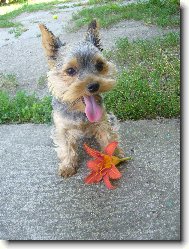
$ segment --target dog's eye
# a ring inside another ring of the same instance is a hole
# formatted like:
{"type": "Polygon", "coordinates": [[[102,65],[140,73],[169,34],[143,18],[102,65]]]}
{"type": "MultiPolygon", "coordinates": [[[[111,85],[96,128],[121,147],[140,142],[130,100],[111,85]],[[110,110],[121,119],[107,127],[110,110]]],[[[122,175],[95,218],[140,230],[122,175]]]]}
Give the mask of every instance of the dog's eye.
{"type": "Polygon", "coordinates": [[[75,69],[73,68],[68,68],[67,70],[66,68],[66,73],[71,76],[73,76],[77,73],[75,69]]]}
{"type": "Polygon", "coordinates": [[[102,71],[104,67],[104,63],[100,61],[98,61],[95,66],[98,71],[101,72],[102,71]]]}

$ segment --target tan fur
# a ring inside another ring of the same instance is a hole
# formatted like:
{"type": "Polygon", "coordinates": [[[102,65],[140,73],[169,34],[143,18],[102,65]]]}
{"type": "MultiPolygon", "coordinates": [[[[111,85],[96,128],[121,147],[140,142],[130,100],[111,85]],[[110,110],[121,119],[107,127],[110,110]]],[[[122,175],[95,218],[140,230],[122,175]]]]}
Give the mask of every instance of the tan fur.
{"type": "Polygon", "coordinates": [[[64,65],[64,67],[59,71],[55,70],[57,69],[52,69],[48,74],[48,84],[50,92],[59,99],[59,100],[64,101],[72,102],[79,98],[85,94],[87,94],[86,90],[86,86],[92,81],[95,81],[100,82],[100,87],[99,92],[105,92],[111,90],[115,85],[116,81],[111,77],[116,74],[115,66],[111,63],[106,63],[106,73],[99,74],[99,76],[93,75],[88,75],[84,80],[80,80],[75,76],[68,76],[65,71],[65,69],[69,67],[69,61],[68,65],[64,65]]]}
{"type": "Polygon", "coordinates": [[[55,64],[55,61],[52,57],[56,56],[57,48],[56,50],[57,39],[53,34],[52,32],[47,29],[45,25],[41,24],[39,24],[39,27],[41,31],[42,37],[42,45],[48,60],[48,62],[49,68],[53,68],[55,64]]]}
{"type": "Polygon", "coordinates": [[[60,113],[56,112],[53,113],[53,117],[54,123],[56,128],[55,128],[53,136],[53,140],[56,146],[57,146],[55,150],[56,150],[58,158],[60,159],[59,170],[59,175],[66,177],[70,176],[76,173],[77,163],[77,152],[76,154],[77,146],[77,141],[78,137],[80,137],[82,133],[78,126],[76,126],[72,125],[69,121],[63,118],[60,113]]]}
{"type": "MultiPolygon", "coordinates": [[[[77,172],[77,164],[78,160],[77,153],[77,141],[79,137],[86,136],[95,136],[101,148],[102,152],[104,148],[108,144],[113,141],[118,141],[118,135],[114,133],[114,132],[107,120],[107,116],[105,110],[104,111],[103,117],[100,123],[78,123],[77,125],[73,124],[67,119],[62,117],[60,112],[55,111],[53,114],[53,118],[55,126],[55,129],[52,137],[54,142],[56,146],[55,150],[56,150],[58,158],[60,159],[59,170],[59,175],[62,176],[67,177],[71,176],[77,172]]],[[[117,148],[116,154],[120,156],[125,156],[121,148],[117,148]]]]}
{"type": "Polygon", "coordinates": [[[101,52],[102,50],[102,48],[100,40],[99,27],[100,29],[99,24],[95,19],[89,24],[85,39],[90,41],[91,39],[95,41],[95,46],[97,46],[98,47],[101,52]]]}
{"type": "MultiPolygon", "coordinates": [[[[114,65],[103,57],[99,50],[95,51],[95,55],[92,60],[89,60],[93,67],[93,69],[98,62],[103,63],[103,69],[99,71],[98,70],[89,72],[91,73],[84,74],[84,77],[80,77],[76,74],[70,76],[67,71],[67,69],[72,68],[77,71],[81,70],[80,65],[76,57],[72,56],[64,57],[65,53],[59,52],[59,59],[57,59],[57,38],[42,24],[39,25],[42,35],[42,43],[47,57],[50,70],[48,74],[48,88],[52,95],[61,103],[66,103],[69,112],[75,112],[83,113],[85,110],[85,105],[83,102],[83,96],[89,95],[87,96],[93,95],[99,104],[101,100],[100,94],[110,90],[114,87],[116,82],[115,80],[116,70],[114,65]],[[91,82],[95,82],[99,83],[99,89],[94,93],[90,93],[87,87],[91,82]]],[[[113,130],[112,126],[109,124],[105,108],[102,106],[103,115],[99,122],[92,123],[84,121],[69,119],[69,113],[65,116],[62,115],[61,111],[55,109],[53,112],[53,118],[55,127],[52,136],[56,149],[57,155],[60,161],[59,168],[59,175],[66,177],[68,177],[76,173],[78,165],[77,166],[78,161],[77,148],[78,139],[83,136],[94,136],[101,147],[102,152],[107,144],[118,139],[118,135],[113,130]]],[[[100,48],[100,42],[99,38],[98,25],[96,21],[93,21],[89,27],[87,34],[88,41],[95,39],[96,47],[100,48]]],[[[117,153],[122,155],[121,149],[117,149],[117,153]]]]}

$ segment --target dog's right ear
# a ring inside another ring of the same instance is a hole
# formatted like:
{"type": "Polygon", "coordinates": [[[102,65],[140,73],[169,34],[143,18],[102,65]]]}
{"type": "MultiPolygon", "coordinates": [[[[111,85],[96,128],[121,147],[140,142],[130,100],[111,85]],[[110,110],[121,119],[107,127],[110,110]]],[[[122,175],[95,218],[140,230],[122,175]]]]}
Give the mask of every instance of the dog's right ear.
{"type": "Polygon", "coordinates": [[[41,30],[42,40],[42,45],[48,60],[48,64],[51,69],[55,64],[57,53],[58,49],[63,45],[59,38],[54,36],[54,34],[50,31],[47,28],[44,24],[39,24],[40,32],[41,30]]]}

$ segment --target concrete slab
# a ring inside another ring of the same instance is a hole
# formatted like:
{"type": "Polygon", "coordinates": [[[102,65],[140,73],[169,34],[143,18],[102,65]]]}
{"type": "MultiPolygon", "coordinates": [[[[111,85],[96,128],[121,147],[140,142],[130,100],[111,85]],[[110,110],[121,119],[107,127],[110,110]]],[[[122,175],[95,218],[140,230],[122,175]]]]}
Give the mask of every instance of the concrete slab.
{"type": "Polygon", "coordinates": [[[120,133],[126,154],[132,156],[133,160],[120,166],[123,176],[117,183],[117,189],[112,191],[106,189],[103,183],[95,185],[85,185],[83,179],[88,173],[86,166],[86,157],[81,153],[80,162],[81,166],[77,174],[73,177],[65,180],[57,176],[57,159],[51,139],[49,138],[51,126],[30,124],[16,125],[0,125],[0,132],[0,239],[7,240],[180,240],[180,123],[178,119],[173,120],[131,121],[121,123],[120,133]]]}

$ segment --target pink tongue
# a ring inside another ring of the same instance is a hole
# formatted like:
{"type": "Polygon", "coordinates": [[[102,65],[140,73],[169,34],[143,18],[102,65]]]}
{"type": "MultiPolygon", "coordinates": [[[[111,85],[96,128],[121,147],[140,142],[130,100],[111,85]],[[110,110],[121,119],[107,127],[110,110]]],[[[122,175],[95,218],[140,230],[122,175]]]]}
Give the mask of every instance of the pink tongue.
{"type": "Polygon", "coordinates": [[[85,111],[86,115],[90,122],[95,122],[99,121],[102,115],[102,110],[101,108],[97,103],[94,97],[95,96],[84,96],[85,106],[86,104],[85,111]]]}

